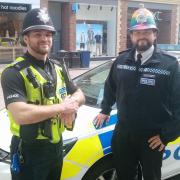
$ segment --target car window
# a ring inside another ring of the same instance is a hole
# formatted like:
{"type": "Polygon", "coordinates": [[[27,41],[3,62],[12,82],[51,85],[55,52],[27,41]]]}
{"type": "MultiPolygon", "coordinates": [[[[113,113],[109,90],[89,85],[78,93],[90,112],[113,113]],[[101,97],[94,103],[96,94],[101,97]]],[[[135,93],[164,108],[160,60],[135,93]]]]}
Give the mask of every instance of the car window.
{"type": "Polygon", "coordinates": [[[84,93],[86,97],[86,105],[92,106],[95,107],[100,107],[101,102],[103,97],[104,89],[104,83],[109,73],[112,63],[112,61],[108,61],[108,62],[99,66],[94,69],[91,70],[75,79],[74,81],[77,85],[77,86],[81,88],[81,89],[84,93]]]}

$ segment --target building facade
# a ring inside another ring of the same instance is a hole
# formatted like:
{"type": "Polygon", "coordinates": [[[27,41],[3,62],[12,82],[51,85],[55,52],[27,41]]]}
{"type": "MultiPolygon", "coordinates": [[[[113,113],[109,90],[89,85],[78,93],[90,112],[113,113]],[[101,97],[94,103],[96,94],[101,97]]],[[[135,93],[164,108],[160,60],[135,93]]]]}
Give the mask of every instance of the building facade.
{"type": "Polygon", "coordinates": [[[122,10],[120,14],[121,20],[122,20],[119,25],[121,28],[120,34],[119,43],[117,47],[117,52],[118,50],[120,51],[126,48],[126,47],[130,47],[130,42],[128,32],[127,30],[130,19],[133,12],[138,8],[139,4],[143,2],[144,6],[153,12],[159,31],[157,42],[159,44],[178,44],[179,37],[179,33],[180,15],[179,16],[180,2],[178,1],[166,1],[168,0],[160,1],[147,1],[149,0],[143,1],[128,1],[124,0],[120,0],[124,3],[122,5],[122,2],[119,6],[124,5],[122,6],[126,8],[121,8],[122,10]],[[123,27],[123,26],[127,21],[127,26],[123,27]]]}
{"type": "Polygon", "coordinates": [[[24,47],[22,47],[21,42],[20,44],[21,38],[22,24],[24,17],[29,10],[33,8],[40,7],[40,1],[38,0],[31,0],[27,1],[19,0],[17,4],[17,0],[8,0],[8,2],[0,2],[0,62],[6,62],[4,63],[11,61],[24,52],[24,47]]]}
{"type": "Polygon", "coordinates": [[[60,50],[71,51],[87,50],[91,52],[92,57],[116,56],[121,51],[132,45],[129,39],[128,27],[131,16],[134,11],[139,8],[139,4],[143,3],[145,7],[149,9],[153,12],[159,29],[158,40],[158,44],[176,44],[180,43],[180,35],[179,30],[180,22],[180,2],[177,0],[143,0],[145,1],[137,0],[82,0],[30,0],[27,2],[23,0],[13,0],[9,0],[8,3],[0,3],[0,58],[1,63],[1,57],[3,60],[14,59],[18,54],[22,53],[23,47],[19,44],[23,18],[30,9],[38,7],[44,7],[48,9],[57,32],[54,37],[52,52],[57,54],[60,50]]]}
{"type": "Polygon", "coordinates": [[[86,50],[91,52],[91,56],[114,56],[116,53],[116,49],[117,39],[116,41],[117,33],[117,5],[118,5],[117,1],[111,0],[99,0],[97,1],[93,0],[89,1],[85,0],[76,0],[76,4],[74,1],[67,1],[59,0],[57,1],[49,1],[48,6],[49,12],[53,20],[57,33],[54,39],[54,43],[53,52],[57,52],[58,49],[61,50],[71,51],[86,50]]]}
{"type": "Polygon", "coordinates": [[[180,1],[170,1],[164,0],[158,1],[148,0],[144,1],[128,0],[105,0],[75,0],[77,1],[69,0],[46,0],[48,7],[50,13],[53,19],[54,23],[57,27],[58,32],[55,38],[54,43],[55,44],[54,51],[55,52],[59,49],[68,51],[81,50],[90,50],[92,56],[114,56],[118,54],[118,52],[123,50],[131,46],[129,38],[128,29],[130,19],[133,11],[139,8],[139,4],[143,3],[145,7],[149,9],[153,12],[159,29],[158,42],[160,44],[178,44],[179,28],[179,13],[180,1]]]}

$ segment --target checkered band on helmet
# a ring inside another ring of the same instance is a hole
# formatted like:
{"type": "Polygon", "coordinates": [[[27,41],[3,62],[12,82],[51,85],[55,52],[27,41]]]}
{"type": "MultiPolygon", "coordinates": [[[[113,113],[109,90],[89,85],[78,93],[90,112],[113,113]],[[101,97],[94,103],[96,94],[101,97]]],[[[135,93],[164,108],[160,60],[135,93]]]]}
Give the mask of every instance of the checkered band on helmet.
{"type": "Polygon", "coordinates": [[[152,12],[145,8],[141,8],[137,10],[133,13],[130,23],[130,24],[129,30],[131,31],[136,30],[153,29],[158,30],[158,28],[157,28],[154,16],[152,13],[152,12]]]}
{"type": "Polygon", "coordinates": [[[23,22],[23,26],[22,35],[23,35],[32,30],[46,30],[50,31],[54,33],[56,32],[53,24],[51,19],[48,14],[46,9],[45,9],[35,8],[37,9],[33,9],[28,12],[25,17],[23,22]]]}

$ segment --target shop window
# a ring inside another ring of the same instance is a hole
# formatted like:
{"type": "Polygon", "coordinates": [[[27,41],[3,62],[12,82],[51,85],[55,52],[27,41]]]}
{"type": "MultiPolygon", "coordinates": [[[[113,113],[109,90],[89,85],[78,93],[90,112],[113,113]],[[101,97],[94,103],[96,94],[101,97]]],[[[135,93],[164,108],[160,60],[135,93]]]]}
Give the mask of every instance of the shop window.
{"type": "MultiPolygon", "coordinates": [[[[0,13],[0,46],[3,47],[9,47],[20,46],[19,38],[20,30],[22,22],[20,19],[20,16],[15,13],[8,13],[2,12],[4,13],[0,13]]],[[[22,14],[21,20],[24,16],[22,14]]]]}
{"type": "Polygon", "coordinates": [[[78,20],[76,23],[76,49],[79,50],[86,50],[91,52],[91,56],[99,56],[106,55],[107,53],[107,23],[103,21],[84,21],[78,20]]]}
{"type": "Polygon", "coordinates": [[[0,12],[0,63],[3,62],[10,62],[16,59],[16,57],[20,56],[24,53],[24,49],[25,50],[23,46],[22,47],[20,41],[20,37],[22,26],[22,22],[24,18],[25,14],[26,13],[7,12],[0,12]]]}

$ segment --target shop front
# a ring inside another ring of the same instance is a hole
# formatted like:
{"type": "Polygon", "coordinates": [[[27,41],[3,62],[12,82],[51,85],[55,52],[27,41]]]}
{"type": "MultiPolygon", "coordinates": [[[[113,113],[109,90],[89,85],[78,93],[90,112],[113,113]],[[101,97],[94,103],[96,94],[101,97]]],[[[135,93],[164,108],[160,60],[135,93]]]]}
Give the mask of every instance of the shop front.
{"type": "Polygon", "coordinates": [[[117,17],[117,1],[111,0],[102,1],[104,0],[97,1],[93,0],[92,1],[86,0],[78,0],[74,1],[66,0],[49,0],[48,4],[48,8],[57,32],[54,38],[54,40],[52,52],[56,54],[59,51],[86,51],[90,52],[90,56],[94,57],[115,56],[116,44],[116,33],[117,29],[116,25],[117,17]]]}
{"type": "Polygon", "coordinates": [[[95,4],[84,4],[80,3],[77,5],[76,24],[76,50],[85,50],[90,51],[92,57],[107,56],[115,56],[116,42],[116,32],[117,28],[116,25],[116,20],[117,6],[113,5],[114,4],[109,5],[95,4]]]}
{"type": "Polygon", "coordinates": [[[25,50],[25,46],[24,48],[20,43],[21,39],[22,24],[24,17],[28,11],[32,8],[32,4],[18,3],[11,3],[13,2],[8,3],[4,3],[0,2],[0,62],[3,63],[11,62],[12,61],[17,57],[23,54],[25,50]]]}
{"type": "Polygon", "coordinates": [[[159,44],[177,44],[178,42],[179,19],[178,18],[179,9],[178,4],[172,3],[166,3],[164,0],[164,3],[153,2],[148,0],[144,1],[139,1],[133,0],[129,1],[123,0],[118,1],[112,0],[78,0],[74,1],[70,0],[48,0],[48,8],[53,19],[54,24],[57,30],[57,33],[54,40],[53,53],[63,50],[68,51],[90,51],[91,57],[96,57],[113,56],[117,55],[120,51],[124,50],[128,47],[131,47],[131,43],[128,34],[128,28],[130,19],[132,14],[135,10],[139,8],[139,4],[143,2],[144,6],[152,11],[156,20],[159,29],[158,40],[157,40],[159,44]]]}
{"type": "MultiPolygon", "coordinates": [[[[170,44],[176,41],[174,35],[175,37],[177,26],[176,28],[176,23],[171,24],[173,23],[172,22],[176,21],[176,13],[173,14],[173,5],[168,4],[150,3],[144,3],[145,8],[147,8],[152,12],[153,12],[156,23],[159,30],[157,41],[160,44],[170,44]]],[[[138,3],[133,2],[129,2],[128,7],[128,24],[129,24],[131,17],[133,13],[138,7],[138,3]]],[[[127,47],[131,47],[131,43],[128,36],[127,41],[127,47]]]]}

